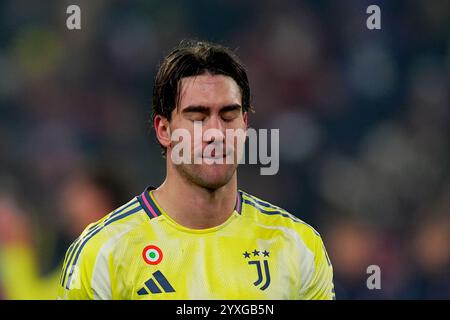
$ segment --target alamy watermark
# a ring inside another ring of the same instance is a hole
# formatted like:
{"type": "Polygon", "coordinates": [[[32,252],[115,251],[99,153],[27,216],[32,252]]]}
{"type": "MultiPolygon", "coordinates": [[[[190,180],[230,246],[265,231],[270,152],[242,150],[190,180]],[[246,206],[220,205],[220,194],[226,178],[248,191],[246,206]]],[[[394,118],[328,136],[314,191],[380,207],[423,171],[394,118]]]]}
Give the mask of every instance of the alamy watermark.
{"type": "Polygon", "coordinates": [[[260,175],[275,175],[279,169],[279,129],[270,129],[270,138],[268,129],[258,129],[251,128],[245,129],[227,129],[224,131],[212,128],[203,131],[203,126],[201,121],[194,121],[194,127],[193,134],[188,130],[184,128],[175,129],[171,134],[171,140],[173,143],[173,147],[170,153],[171,160],[175,165],[186,164],[205,164],[209,165],[226,164],[263,164],[265,167],[260,168],[260,175]],[[246,139],[248,142],[248,158],[246,155],[244,146],[246,139]]]}
{"type": "Polygon", "coordinates": [[[367,267],[367,274],[370,274],[366,281],[366,285],[369,290],[373,290],[376,289],[380,290],[381,288],[381,268],[377,265],[371,265],[367,267]]]}
{"type": "Polygon", "coordinates": [[[66,18],[66,25],[69,30],[81,30],[81,10],[79,6],[77,5],[69,5],[66,10],[66,13],[70,15],[66,18]]]}
{"type": "MultiPolygon", "coordinates": [[[[66,10],[66,13],[69,14],[66,21],[66,25],[69,30],[81,30],[81,10],[80,6],[76,5],[69,5],[66,10]]],[[[372,30],[381,30],[381,8],[377,5],[369,5],[366,9],[366,13],[371,15],[366,19],[366,25],[367,29],[372,30]]]]}
{"type": "Polygon", "coordinates": [[[380,30],[381,28],[381,10],[379,6],[377,5],[371,5],[367,7],[366,12],[366,13],[371,15],[366,19],[366,25],[367,29],[372,30],[376,30],[374,29],[380,30]]]}

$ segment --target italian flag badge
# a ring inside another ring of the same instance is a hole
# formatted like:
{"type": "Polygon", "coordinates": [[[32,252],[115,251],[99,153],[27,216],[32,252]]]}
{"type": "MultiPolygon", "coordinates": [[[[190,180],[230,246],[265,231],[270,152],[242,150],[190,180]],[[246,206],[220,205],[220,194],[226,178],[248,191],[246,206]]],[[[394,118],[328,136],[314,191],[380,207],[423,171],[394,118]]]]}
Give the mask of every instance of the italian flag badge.
{"type": "Polygon", "coordinates": [[[154,245],[150,245],[146,247],[145,247],[142,253],[143,258],[147,264],[154,265],[156,265],[160,263],[163,257],[163,254],[160,248],[154,245]]]}

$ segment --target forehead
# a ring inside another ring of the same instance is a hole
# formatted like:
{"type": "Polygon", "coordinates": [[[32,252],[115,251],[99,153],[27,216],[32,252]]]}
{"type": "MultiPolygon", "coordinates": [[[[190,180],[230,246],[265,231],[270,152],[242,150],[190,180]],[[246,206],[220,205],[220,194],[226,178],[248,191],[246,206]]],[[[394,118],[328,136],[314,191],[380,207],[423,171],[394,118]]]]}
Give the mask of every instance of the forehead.
{"type": "Polygon", "coordinates": [[[202,75],[188,77],[181,79],[180,105],[180,109],[187,106],[194,105],[199,105],[211,107],[235,104],[241,104],[241,94],[240,89],[236,82],[231,77],[223,75],[218,75],[204,74],[202,75]]]}

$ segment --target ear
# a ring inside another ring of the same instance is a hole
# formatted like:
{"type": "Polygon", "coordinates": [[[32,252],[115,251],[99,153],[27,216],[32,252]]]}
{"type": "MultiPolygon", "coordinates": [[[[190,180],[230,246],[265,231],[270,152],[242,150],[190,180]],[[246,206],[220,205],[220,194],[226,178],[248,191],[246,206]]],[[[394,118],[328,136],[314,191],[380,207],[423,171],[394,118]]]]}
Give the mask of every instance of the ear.
{"type": "Polygon", "coordinates": [[[159,142],[163,147],[167,148],[170,146],[171,142],[171,134],[169,125],[169,121],[164,117],[160,115],[156,115],[154,119],[154,125],[156,136],[159,142]]]}

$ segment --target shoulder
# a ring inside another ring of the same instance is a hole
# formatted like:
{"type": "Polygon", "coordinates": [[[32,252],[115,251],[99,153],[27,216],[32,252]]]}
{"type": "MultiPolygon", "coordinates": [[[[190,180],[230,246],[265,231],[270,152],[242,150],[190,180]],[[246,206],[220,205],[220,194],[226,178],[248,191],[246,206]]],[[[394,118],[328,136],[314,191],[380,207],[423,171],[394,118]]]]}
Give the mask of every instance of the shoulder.
{"type": "Polygon", "coordinates": [[[263,227],[283,230],[287,233],[296,237],[299,237],[307,246],[312,252],[322,240],[319,233],[315,228],[293,214],[282,208],[269,202],[248,193],[244,191],[240,190],[240,194],[242,199],[242,204],[246,211],[256,223],[263,227]]]}
{"type": "Polygon", "coordinates": [[[99,256],[103,255],[106,256],[108,251],[112,250],[122,236],[142,223],[146,217],[144,211],[136,197],[132,200],[108,214],[98,221],[88,225],[78,238],[71,244],[66,253],[61,284],[67,283],[70,278],[70,274],[77,269],[84,270],[88,273],[92,272],[98,260],[99,256]]]}
{"type": "Polygon", "coordinates": [[[245,214],[259,227],[270,232],[268,236],[273,237],[274,231],[279,232],[285,242],[291,243],[293,246],[288,250],[297,250],[297,256],[291,251],[291,257],[295,257],[299,264],[301,279],[301,288],[298,296],[307,299],[334,299],[333,282],[333,272],[331,262],[326,251],[321,235],[316,230],[316,229],[299,218],[284,209],[245,192],[241,192],[242,204],[245,209],[245,214]]]}
{"type": "Polygon", "coordinates": [[[140,203],[137,198],[133,198],[132,200],[108,214],[98,221],[88,225],[79,238],[85,245],[101,244],[111,239],[136,226],[142,219],[145,213],[140,203]]]}

